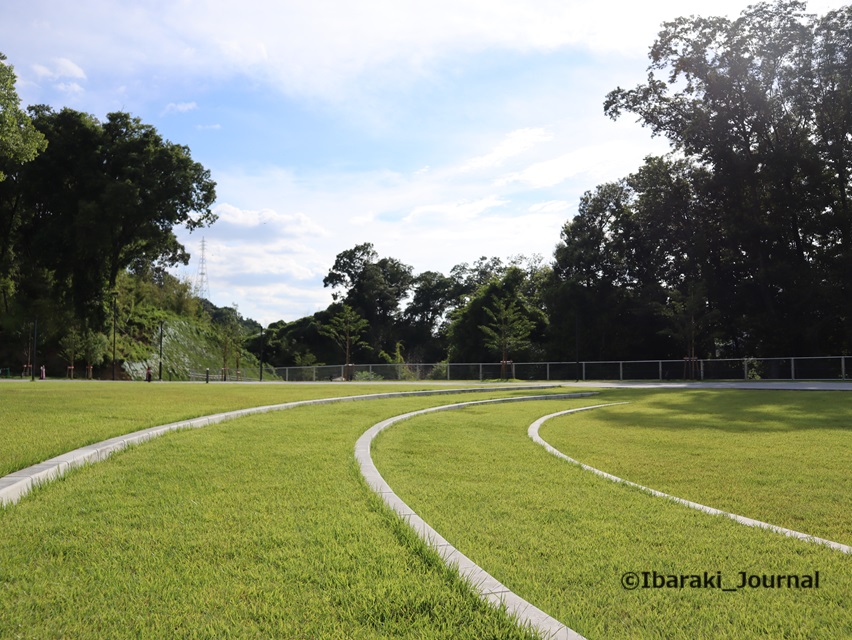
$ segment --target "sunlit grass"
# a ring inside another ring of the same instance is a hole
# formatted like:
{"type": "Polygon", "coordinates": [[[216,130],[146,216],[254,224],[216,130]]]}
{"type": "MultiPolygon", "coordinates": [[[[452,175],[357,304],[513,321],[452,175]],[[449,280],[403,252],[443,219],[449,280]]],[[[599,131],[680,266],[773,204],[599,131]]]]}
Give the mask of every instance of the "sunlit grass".
{"type": "MultiPolygon", "coordinates": [[[[484,604],[450,572],[371,494],[357,472],[352,450],[356,438],[377,420],[410,410],[455,401],[452,396],[357,402],[264,414],[195,430],[176,432],[115,455],[106,462],[74,471],[67,477],[36,490],[15,506],[0,511],[0,638],[88,637],[101,638],[246,637],[269,638],[528,638],[508,617],[484,604]]],[[[470,399],[495,396],[484,393],[464,397],[470,399]]]]}
{"type": "Polygon", "coordinates": [[[632,403],[552,419],[543,425],[540,436],[565,455],[623,478],[689,500],[846,544],[852,544],[852,394],[839,392],[706,390],[685,392],[620,392],[608,394],[632,403]]]}
{"type": "MultiPolygon", "coordinates": [[[[589,638],[827,638],[852,637],[847,595],[852,591],[852,558],[840,552],[758,529],[745,527],[725,518],[710,516],[595,476],[553,456],[527,438],[527,426],[536,418],[563,408],[625,399],[623,392],[606,392],[597,398],[562,403],[548,402],[473,408],[415,418],[388,429],[375,441],[373,456],[381,473],[402,499],[454,545],[522,597],[589,638]],[[665,574],[722,574],[724,586],[737,587],[740,570],[752,574],[810,574],[821,571],[820,589],[755,589],[732,592],[715,589],[623,589],[621,579],[626,572],[656,571],[665,574]]],[[[748,491],[749,484],[733,473],[728,482],[730,492],[748,491]]],[[[676,446],[669,455],[689,458],[676,446]]],[[[632,400],[640,403],[643,393],[633,393],[632,400]]],[[[595,411],[578,414],[592,418],[595,411]]]]}
{"type": "MultiPolygon", "coordinates": [[[[243,408],[317,398],[443,388],[425,383],[381,385],[349,384],[226,384],[71,382],[48,381],[32,383],[1,383],[0,391],[0,476],[82,446],[149,427],[206,415],[243,408]]],[[[458,387],[471,387],[475,384],[459,384],[458,387]]]]}

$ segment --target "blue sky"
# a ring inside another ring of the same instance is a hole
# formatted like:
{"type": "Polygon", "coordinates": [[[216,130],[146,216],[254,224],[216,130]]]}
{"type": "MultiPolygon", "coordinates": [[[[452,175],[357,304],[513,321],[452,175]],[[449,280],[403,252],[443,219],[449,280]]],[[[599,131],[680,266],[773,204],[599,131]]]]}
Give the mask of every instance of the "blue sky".
{"type": "MultiPolygon", "coordinates": [[[[281,319],[292,320],[326,307],[332,298],[321,282],[338,252],[371,241],[381,256],[393,256],[421,271],[448,271],[452,266],[481,256],[540,255],[549,261],[563,225],[574,213],[583,192],[635,170],[645,155],[664,152],[667,146],[627,117],[614,122],[603,116],[602,102],[608,90],[636,85],[645,79],[646,55],[662,22],[687,14],[737,16],[747,2],[692,0],[653,3],[544,0],[523,3],[498,0],[361,0],[356,3],[339,0],[139,0],[129,3],[112,0],[8,0],[0,10],[0,49],[15,67],[22,104],[66,106],[104,117],[110,111],[125,110],[156,127],[167,140],[188,146],[217,183],[219,221],[207,229],[178,235],[194,257],[190,265],[175,273],[195,281],[204,236],[211,301],[220,306],[236,304],[242,314],[266,324],[281,319]]],[[[821,14],[843,2],[809,2],[809,10],[821,14]]]]}

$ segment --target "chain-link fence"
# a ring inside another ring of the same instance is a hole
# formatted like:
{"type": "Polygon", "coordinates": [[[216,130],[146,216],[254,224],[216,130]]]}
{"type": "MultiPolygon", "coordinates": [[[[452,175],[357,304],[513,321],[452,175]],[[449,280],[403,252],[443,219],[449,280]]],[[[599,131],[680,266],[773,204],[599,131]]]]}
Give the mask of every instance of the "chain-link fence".
{"type": "Polygon", "coordinates": [[[190,379],[198,381],[258,381],[312,382],[349,380],[360,381],[412,381],[435,380],[474,381],[499,380],[505,376],[512,379],[532,381],[586,380],[616,381],[737,380],[852,380],[852,356],[820,357],[656,360],[630,361],[531,362],[483,363],[423,363],[328,365],[271,368],[265,365],[262,376],[259,370],[240,370],[222,369],[190,372],[190,379]]]}

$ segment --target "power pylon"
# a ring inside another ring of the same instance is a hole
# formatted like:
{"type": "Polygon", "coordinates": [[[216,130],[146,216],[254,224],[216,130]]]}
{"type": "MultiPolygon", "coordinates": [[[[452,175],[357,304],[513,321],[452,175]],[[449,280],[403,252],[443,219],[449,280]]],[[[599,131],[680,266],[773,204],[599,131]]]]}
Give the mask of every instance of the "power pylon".
{"type": "Polygon", "coordinates": [[[201,244],[201,253],[200,260],[196,276],[195,287],[197,296],[209,301],[210,297],[209,284],[206,263],[206,241],[204,237],[202,237],[201,244]]]}

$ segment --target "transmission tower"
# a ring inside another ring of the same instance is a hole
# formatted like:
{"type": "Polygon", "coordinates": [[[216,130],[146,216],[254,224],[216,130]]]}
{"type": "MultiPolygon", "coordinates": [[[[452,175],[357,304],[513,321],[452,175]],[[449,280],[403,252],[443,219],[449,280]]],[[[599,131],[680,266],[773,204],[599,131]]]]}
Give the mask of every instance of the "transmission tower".
{"type": "Polygon", "coordinates": [[[204,237],[202,237],[201,244],[201,254],[195,282],[196,295],[201,298],[205,299],[209,301],[210,295],[209,286],[206,263],[206,241],[204,237]]]}

